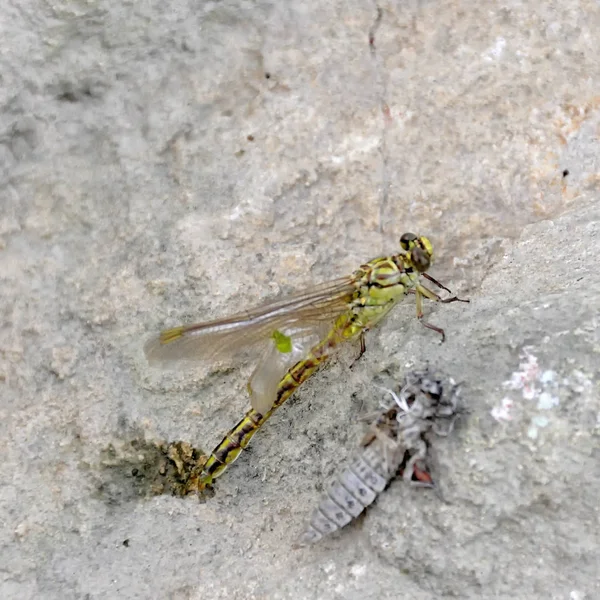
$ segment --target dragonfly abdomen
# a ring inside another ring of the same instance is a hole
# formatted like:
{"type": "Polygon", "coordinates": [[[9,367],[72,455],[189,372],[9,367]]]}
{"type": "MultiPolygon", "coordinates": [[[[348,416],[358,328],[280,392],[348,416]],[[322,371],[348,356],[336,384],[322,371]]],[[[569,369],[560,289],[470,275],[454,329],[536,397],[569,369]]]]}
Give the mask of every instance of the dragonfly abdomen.
{"type": "Polygon", "coordinates": [[[261,416],[254,409],[250,409],[244,416],[226,435],[220,443],[213,451],[204,466],[203,471],[205,475],[205,483],[209,483],[215,478],[222,474],[229,464],[233,463],[237,459],[241,452],[249,443],[251,439],[260,426],[259,423],[261,416]]]}
{"type": "Polygon", "coordinates": [[[276,399],[271,409],[262,415],[253,409],[248,410],[244,417],[228,432],[221,442],[212,452],[204,467],[205,483],[209,483],[223,473],[226,468],[238,458],[242,450],[246,448],[255,434],[270,417],[276,409],[284,403],[296,390],[300,385],[310,377],[329,356],[342,339],[334,328],[325,338],[311,349],[306,358],[292,366],[282,379],[278,386],[276,399]]]}

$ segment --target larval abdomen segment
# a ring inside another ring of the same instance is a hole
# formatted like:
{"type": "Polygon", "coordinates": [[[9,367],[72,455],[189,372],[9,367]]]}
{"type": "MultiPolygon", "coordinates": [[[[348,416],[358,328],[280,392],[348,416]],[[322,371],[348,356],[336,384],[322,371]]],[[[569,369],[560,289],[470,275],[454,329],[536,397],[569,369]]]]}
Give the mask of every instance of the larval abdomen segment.
{"type": "Polygon", "coordinates": [[[375,469],[364,457],[366,451],[352,458],[352,460],[349,467],[362,483],[374,492],[379,493],[385,489],[388,479],[375,469]]]}
{"type": "MultiPolygon", "coordinates": [[[[362,513],[377,497],[386,487],[399,465],[387,464],[386,457],[388,453],[384,451],[382,441],[376,440],[352,458],[348,466],[329,488],[312,516],[309,526],[299,541],[300,545],[312,544],[343,527],[362,513]]],[[[390,457],[395,454],[390,452],[390,457]]]]}

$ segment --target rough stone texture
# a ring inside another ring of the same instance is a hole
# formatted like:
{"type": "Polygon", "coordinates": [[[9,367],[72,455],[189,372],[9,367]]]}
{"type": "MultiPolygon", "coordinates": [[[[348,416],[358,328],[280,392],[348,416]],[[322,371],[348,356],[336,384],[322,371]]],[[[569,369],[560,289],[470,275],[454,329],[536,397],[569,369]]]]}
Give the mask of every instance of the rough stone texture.
{"type": "Polygon", "coordinates": [[[600,256],[600,5],[596,2],[379,2],[43,2],[7,0],[0,16],[0,395],[2,598],[441,598],[598,599],[600,464],[599,336],[600,256]],[[183,373],[159,373],[146,367],[140,348],[150,332],[178,322],[218,317],[289,290],[351,272],[361,261],[396,249],[398,236],[407,229],[429,234],[440,258],[431,273],[473,300],[472,305],[427,306],[429,319],[447,329],[446,345],[415,322],[411,298],[368,338],[368,351],[350,371],[351,351],[311,380],[264,429],[207,500],[139,496],[107,479],[102,450],[133,438],[184,440],[209,450],[247,407],[244,385],[252,364],[204,365],[183,373]],[[462,381],[472,412],[457,435],[436,444],[438,472],[448,503],[396,481],[360,523],[313,549],[290,550],[324,484],[360,439],[359,415],[378,401],[371,382],[377,374],[396,376],[426,359],[462,381]]]}

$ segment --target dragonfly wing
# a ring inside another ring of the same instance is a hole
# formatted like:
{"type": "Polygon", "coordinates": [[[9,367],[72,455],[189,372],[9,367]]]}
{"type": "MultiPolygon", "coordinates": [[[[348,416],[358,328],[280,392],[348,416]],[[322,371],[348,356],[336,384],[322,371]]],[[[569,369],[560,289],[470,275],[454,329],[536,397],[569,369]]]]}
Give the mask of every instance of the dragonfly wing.
{"type": "Polygon", "coordinates": [[[251,401],[251,406],[259,413],[264,415],[273,405],[275,401],[279,384],[287,371],[299,361],[303,359],[311,348],[327,334],[327,327],[322,324],[318,326],[298,328],[283,332],[292,339],[292,348],[290,352],[281,352],[277,347],[274,341],[270,340],[268,345],[250,379],[248,385],[251,401]]]}
{"type": "Polygon", "coordinates": [[[167,365],[175,361],[195,361],[205,359],[219,360],[265,341],[276,331],[282,331],[311,325],[318,326],[324,323],[331,324],[336,317],[346,309],[355,289],[351,278],[347,277],[325,283],[284,298],[232,316],[228,318],[198,324],[184,325],[163,331],[160,335],[149,340],[143,348],[149,363],[167,365]]]}

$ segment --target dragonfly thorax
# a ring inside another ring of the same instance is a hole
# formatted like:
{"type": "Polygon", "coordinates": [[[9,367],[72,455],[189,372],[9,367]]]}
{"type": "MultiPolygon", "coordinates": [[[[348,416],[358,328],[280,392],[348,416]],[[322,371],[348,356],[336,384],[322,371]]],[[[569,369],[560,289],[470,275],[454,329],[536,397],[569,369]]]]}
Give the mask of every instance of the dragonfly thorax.
{"type": "Polygon", "coordinates": [[[359,334],[362,330],[371,328],[381,320],[398,301],[402,299],[408,290],[413,288],[418,284],[419,272],[412,267],[406,268],[404,264],[410,262],[403,253],[395,256],[375,258],[355,273],[357,289],[356,295],[352,301],[351,306],[353,316],[344,334],[345,338],[354,337],[359,334]]]}

